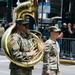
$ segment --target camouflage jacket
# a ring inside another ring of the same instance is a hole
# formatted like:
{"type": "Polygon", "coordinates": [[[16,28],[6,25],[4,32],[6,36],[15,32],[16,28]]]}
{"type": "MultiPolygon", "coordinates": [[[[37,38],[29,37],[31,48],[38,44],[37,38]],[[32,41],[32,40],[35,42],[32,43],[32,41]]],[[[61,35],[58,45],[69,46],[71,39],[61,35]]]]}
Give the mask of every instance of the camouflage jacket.
{"type": "Polygon", "coordinates": [[[34,41],[32,37],[33,36],[31,36],[27,34],[26,36],[24,35],[20,32],[16,33],[15,33],[11,35],[10,44],[9,48],[10,50],[11,56],[16,60],[23,61],[27,59],[29,59],[29,57],[28,57],[26,52],[29,52],[32,45],[33,45],[34,41]]]}
{"type": "Polygon", "coordinates": [[[43,70],[54,69],[58,69],[59,67],[59,51],[60,51],[58,42],[56,41],[54,41],[50,39],[49,39],[45,42],[45,46],[43,58],[43,70]]]}

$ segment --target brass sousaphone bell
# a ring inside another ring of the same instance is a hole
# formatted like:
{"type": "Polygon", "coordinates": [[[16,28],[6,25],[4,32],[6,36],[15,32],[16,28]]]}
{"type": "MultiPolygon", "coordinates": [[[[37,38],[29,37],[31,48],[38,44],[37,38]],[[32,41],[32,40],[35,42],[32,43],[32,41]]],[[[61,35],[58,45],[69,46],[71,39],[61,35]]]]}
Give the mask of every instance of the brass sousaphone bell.
{"type": "MultiPolygon", "coordinates": [[[[40,37],[41,37],[41,34],[41,33],[37,31],[32,31],[34,30],[30,31],[32,30],[28,31],[28,34],[33,36],[35,41],[35,43],[37,43],[38,44],[37,51],[38,53],[33,57],[32,57],[28,60],[27,60],[24,62],[19,61],[15,60],[14,59],[11,55],[9,49],[10,51],[9,47],[10,43],[10,38],[12,37],[9,37],[13,34],[11,33],[15,33],[11,31],[15,28],[16,25],[14,21],[14,24],[6,30],[2,38],[2,47],[4,52],[6,56],[9,60],[17,65],[24,67],[28,67],[33,66],[39,62],[40,61],[41,61],[43,54],[44,45],[43,42],[40,37]],[[34,33],[38,33],[40,36],[38,36],[34,33]]],[[[36,23],[34,6],[34,2],[32,1],[27,1],[22,3],[21,3],[14,9],[14,13],[15,17],[13,19],[15,20],[19,18],[25,18],[26,14],[28,17],[28,15],[32,17],[35,21],[35,23],[36,23]]],[[[35,44],[29,49],[35,50],[33,49],[36,48],[35,44]]]]}

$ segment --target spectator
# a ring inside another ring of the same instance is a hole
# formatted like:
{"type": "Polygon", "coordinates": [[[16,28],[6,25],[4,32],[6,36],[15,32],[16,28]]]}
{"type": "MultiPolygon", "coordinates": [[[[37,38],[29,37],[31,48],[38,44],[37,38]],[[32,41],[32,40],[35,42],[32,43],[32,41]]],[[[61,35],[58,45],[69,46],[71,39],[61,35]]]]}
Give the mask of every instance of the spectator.
{"type": "Polygon", "coordinates": [[[69,38],[73,37],[72,36],[72,30],[71,32],[72,28],[72,24],[70,23],[68,23],[68,26],[69,38]]]}
{"type": "Polygon", "coordinates": [[[38,31],[41,32],[41,35],[43,31],[42,27],[38,27],[38,31]]]}
{"type": "Polygon", "coordinates": [[[68,38],[69,37],[68,34],[69,36],[67,24],[66,23],[62,23],[64,24],[61,26],[61,29],[63,33],[63,38],[68,38]]]}
{"type": "Polygon", "coordinates": [[[62,44],[63,32],[60,32],[59,36],[58,36],[57,40],[59,44],[60,50],[60,57],[62,57],[62,52],[63,52],[62,48],[62,44]]]}
{"type": "Polygon", "coordinates": [[[3,35],[5,31],[4,27],[0,24],[0,37],[2,37],[2,35],[3,35]]]}
{"type": "Polygon", "coordinates": [[[43,30],[43,34],[42,32],[43,38],[44,43],[48,38],[49,40],[50,35],[49,37],[50,33],[49,35],[49,26],[48,23],[44,29],[43,30]]]}
{"type": "Polygon", "coordinates": [[[71,36],[70,48],[71,46],[71,54],[72,54],[71,58],[75,58],[75,25],[74,23],[72,29],[69,25],[68,28],[69,26],[69,33],[71,34],[70,38],[71,36]]]}
{"type": "Polygon", "coordinates": [[[4,26],[3,28],[2,24],[0,24],[0,49],[1,47],[1,40],[3,35],[5,31],[4,26]]]}
{"type": "Polygon", "coordinates": [[[72,34],[71,38],[75,38],[75,25],[74,23],[71,31],[71,35],[72,34]]]}
{"type": "Polygon", "coordinates": [[[68,41],[64,39],[69,38],[69,36],[68,27],[66,23],[63,23],[62,27],[61,28],[62,33],[63,31],[63,35],[62,46],[62,53],[64,58],[68,53],[70,51],[66,51],[68,50],[67,45],[68,47],[68,41]]]}

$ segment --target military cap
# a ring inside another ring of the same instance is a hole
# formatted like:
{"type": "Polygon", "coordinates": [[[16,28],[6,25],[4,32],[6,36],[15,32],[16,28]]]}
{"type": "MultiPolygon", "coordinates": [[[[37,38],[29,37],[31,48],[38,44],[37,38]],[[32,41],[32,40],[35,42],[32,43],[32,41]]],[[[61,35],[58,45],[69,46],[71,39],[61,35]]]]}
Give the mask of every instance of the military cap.
{"type": "Polygon", "coordinates": [[[28,25],[28,22],[21,18],[17,19],[16,20],[16,24],[25,25],[25,26],[28,25]]]}
{"type": "Polygon", "coordinates": [[[61,29],[56,26],[50,26],[49,28],[50,32],[61,32],[61,29]]]}

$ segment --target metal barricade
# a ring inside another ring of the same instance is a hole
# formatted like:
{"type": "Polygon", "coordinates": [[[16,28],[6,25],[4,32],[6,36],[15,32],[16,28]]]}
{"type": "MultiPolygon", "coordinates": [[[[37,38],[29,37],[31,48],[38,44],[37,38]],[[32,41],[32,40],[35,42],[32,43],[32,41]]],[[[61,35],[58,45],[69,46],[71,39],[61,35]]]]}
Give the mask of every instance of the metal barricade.
{"type": "Polygon", "coordinates": [[[2,37],[0,37],[0,51],[1,49],[1,41],[2,37]]]}
{"type": "Polygon", "coordinates": [[[60,46],[60,58],[73,59],[75,59],[75,38],[63,38],[58,40],[57,40],[60,46]]]}

